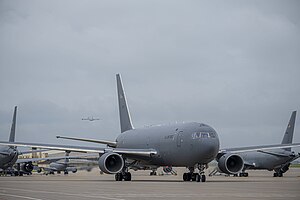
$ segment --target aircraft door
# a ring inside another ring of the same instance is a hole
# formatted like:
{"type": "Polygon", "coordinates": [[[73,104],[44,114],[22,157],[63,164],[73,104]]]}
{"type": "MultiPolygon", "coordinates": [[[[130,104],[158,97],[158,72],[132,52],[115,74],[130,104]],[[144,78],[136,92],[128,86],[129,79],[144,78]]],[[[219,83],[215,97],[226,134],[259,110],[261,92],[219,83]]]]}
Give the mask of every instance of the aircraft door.
{"type": "Polygon", "coordinates": [[[179,131],[177,134],[177,147],[181,147],[181,145],[183,141],[183,136],[182,138],[183,134],[183,131],[179,131]]]}

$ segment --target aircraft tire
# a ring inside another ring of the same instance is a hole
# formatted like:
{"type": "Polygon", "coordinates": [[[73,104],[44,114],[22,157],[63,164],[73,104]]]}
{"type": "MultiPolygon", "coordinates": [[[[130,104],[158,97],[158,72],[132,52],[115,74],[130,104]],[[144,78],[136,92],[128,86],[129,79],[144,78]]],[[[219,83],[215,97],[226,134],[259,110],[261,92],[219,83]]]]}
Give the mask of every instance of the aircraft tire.
{"type": "Polygon", "coordinates": [[[115,176],[115,180],[118,181],[122,181],[123,177],[124,176],[120,173],[116,173],[115,176]]]}
{"type": "Polygon", "coordinates": [[[201,175],[201,182],[206,182],[206,176],[205,175],[201,175]]]}
{"type": "Polygon", "coordinates": [[[192,173],[191,175],[191,179],[192,181],[196,181],[196,175],[197,177],[198,173],[192,173]]]}
{"type": "Polygon", "coordinates": [[[183,181],[190,181],[191,179],[191,174],[189,173],[184,173],[183,176],[183,181]]]}
{"type": "Polygon", "coordinates": [[[131,173],[130,172],[126,172],[124,178],[123,176],[124,180],[125,181],[131,181],[131,173]]]}
{"type": "Polygon", "coordinates": [[[194,176],[196,176],[195,179],[196,182],[200,182],[201,180],[201,178],[199,174],[198,173],[194,176]]]}

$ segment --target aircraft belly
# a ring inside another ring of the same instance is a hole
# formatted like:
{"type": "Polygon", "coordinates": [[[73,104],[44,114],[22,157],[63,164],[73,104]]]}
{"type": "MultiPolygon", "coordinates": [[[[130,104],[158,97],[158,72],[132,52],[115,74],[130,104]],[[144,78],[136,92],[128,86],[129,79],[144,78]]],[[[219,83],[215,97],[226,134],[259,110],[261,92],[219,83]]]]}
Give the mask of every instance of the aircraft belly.
{"type": "Polygon", "coordinates": [[[276,155],[272,155],[259,152],[250,152],[248,153],[242,154],[242,156],[244,160],[244,162],[250,165],[251,165],[250,169],[264,169],[273,170],[276,166],[281,165],[281,164],[286,162],[289,158],[274,156],[276,155]]]}

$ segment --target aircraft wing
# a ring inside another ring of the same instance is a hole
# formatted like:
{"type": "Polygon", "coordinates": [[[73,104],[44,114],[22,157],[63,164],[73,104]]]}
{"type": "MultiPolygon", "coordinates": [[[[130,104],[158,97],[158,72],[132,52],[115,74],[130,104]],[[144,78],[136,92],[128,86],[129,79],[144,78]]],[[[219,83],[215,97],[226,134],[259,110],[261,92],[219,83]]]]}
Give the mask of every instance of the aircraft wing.
{"type": "Polygon", "coordinates": [[[11,146],[17,146],[39,148],[55,150],[68,151],[72,152],[95,153],[103,154],[109,152],[111,152],[118,153],[122,155],[141,156],[150,157],[157,154],[157,151],[153,149],[135,149],[115,148],[104,148],[94,147],[80,146],[62,145],[44,144],[36,143],[10,142],[0,141],[0,145],[11,146]]]}
{"type": "Polygon", "coordinates": [[[253,146],[245,147],[231,148],[221,149],[219,152],[219,154],[223,154],[228,152],[233,153],[238,153],[254,151],[259,151],[275,149],[280,149],[284,148],[295,147],[300,146],[300,143],[294,143],[290,144],[283,144],[271,145],[267,145],[253,146]]]}
{"type": "Polygon", "coordinates": [[[40,152],[49,151],[48,149],[41,149],[37,150],[33,150],[23,151],[18,151],[19,153],[19,155],[28,154],[32,153],[36,153],[40,152]]]}
{"type": "Polygon", "coordinates": [[[62,156],[54,157],[38,158],[34,158],[22,159],[18,159],[16,162],[17,164],[20,163],[32,162],[45,161],[43,162],[51,161],[53,162],[64,159],[83,159],[87,157],[94,156],[95,158],[95,154],[83,154],[85,155],[75,156],[62,156]]]}

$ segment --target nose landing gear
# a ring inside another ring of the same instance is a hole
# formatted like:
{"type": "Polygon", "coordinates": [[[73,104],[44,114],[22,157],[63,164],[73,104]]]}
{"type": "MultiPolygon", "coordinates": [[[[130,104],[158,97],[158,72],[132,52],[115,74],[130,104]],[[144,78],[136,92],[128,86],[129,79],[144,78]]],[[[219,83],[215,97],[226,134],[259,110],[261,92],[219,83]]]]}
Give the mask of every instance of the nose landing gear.
{"type": "Polygon", "coordinates": [[[206,165],[200,164],[198,166],[199,173],[195,173],[195,168],[193,167],[188,167],[189,171],[188,173],[184,173],[183,176],[183,181],[189,181],[202,182],[206,182],[206,177],[204,173],[204,171],[206,167],[206,165]]]}

